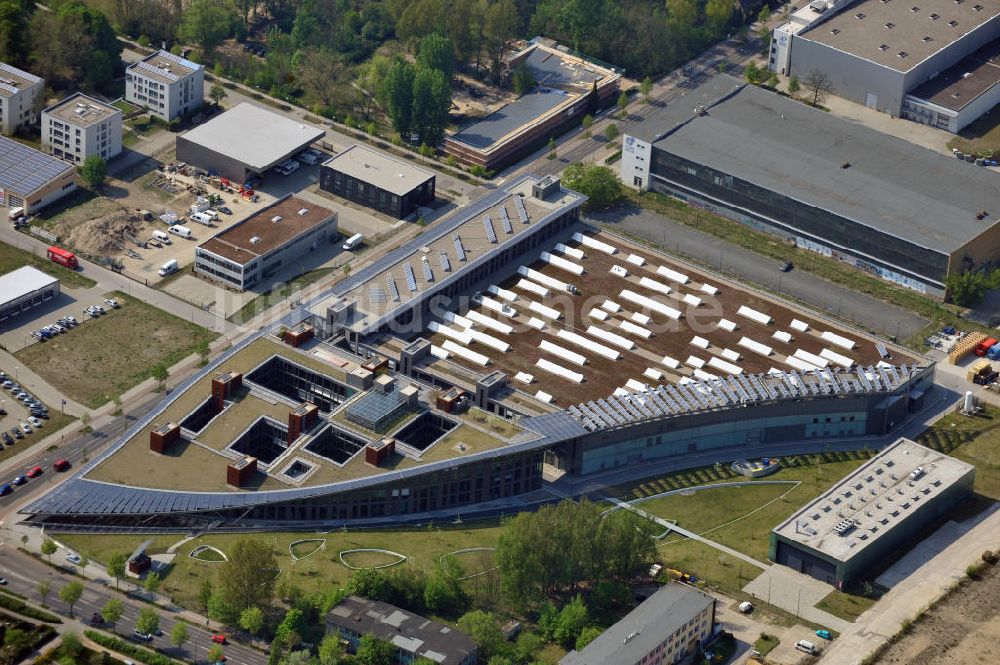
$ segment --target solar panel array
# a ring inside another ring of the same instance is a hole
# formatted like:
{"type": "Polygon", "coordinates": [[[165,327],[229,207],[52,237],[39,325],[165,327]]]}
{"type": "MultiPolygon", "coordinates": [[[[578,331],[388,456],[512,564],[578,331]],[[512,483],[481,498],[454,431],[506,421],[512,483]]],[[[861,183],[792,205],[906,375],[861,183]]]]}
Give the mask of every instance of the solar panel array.
{"type": "Polygon", "coordinates": [[[502,204],[498,209],[501,222],[503,228],[506,234],[513,234],[513,228],[506,209],[502,204]]]}
{"type": "Polygon", "coordinates": [[[426,257],[423,257],[421,263],[424,277],[427,282],[434,282],[434,275],[431,267],[429,262],[426,257]]]}
{"type": "Polygon", "coordinates": [[[568,412],[589,431],[625,426],[647,420],[685,415],[696,412],[795,399],[892,391],[903,385],[920,369],[917,364],[896,366],[859,368],[854,371],[825,369],[813,372],[779,372],[770,374],[748,375],[701,381],[689,380],[682,384],[663,384],[645,392],[613,396],[569,407],[568,412]]]}
{"type": "Polygon", "coordinates": [[[886,359],[890,357],[890,355],[885,345],[881,342],[876,342],[876,349],[879,355],[882,359],[886,359]]]}
{"type": "Polygon", "coordinates": [[[519,218],[522,223],[527,224],[529,221],[527,213],[522,199],[520,196],[515,195],[513,199],[515,203],[515,207],[519,218]]]}
{"type": "Polygon", "coordinates": [[[455,248],[457,257],[460,261],[466,261],[467,259],[464,246],[463,246],[461,238],[458,234],[452,234],[452,238],[454,243],[455,248]]]}
{"type": "Polygon", "coordinates": [[[386,282],[392,301],[396,302],[400,302],[400,296],[394,277],[391,275],[386,275],[386,282]]]}
{"type": "Polygon", "coordinates": [[[32,193],[73,169],[72,165],[55,157],[46,154],[6,137],[0,136],[0,188],[14,194],[27,195],[32,193]]]}
{"type": "Polygon", "coordinates": [[[440,253],[440,263],[441,267],[444,272],[451,272],[452,269],[449,257],[446,252],[442,251],[440,253]]]}
{"type": "Polygon", "coordinates": [[[372,303],[381,304],[387,302],[387,296],[382,287],[376,284],[369,284],[369,299],[372,303]]]}
{"type": "Polygon", "coordinates": [[[144,61],[135,62],[136,68],[144,71],[150,74],[161,77],[172,82],[178,81],[180,77],[173,73],[163,69],[154,66],[144,61]]]}
{"type": "Polygon", "coordinates": [[[405,263],[403,267],[404,269],[404,273],[408,288],[410,292],[416,292],[418,288],[417,286],[416,279],[412,266],[408,263],[405,263]]]}
{"type": "Polygon", "coordinates": [[[483,217],[483,221],[484,227],[488,241],[492,244],[497,244],[498,240],[491,219],[488,215],[483,217]]]}

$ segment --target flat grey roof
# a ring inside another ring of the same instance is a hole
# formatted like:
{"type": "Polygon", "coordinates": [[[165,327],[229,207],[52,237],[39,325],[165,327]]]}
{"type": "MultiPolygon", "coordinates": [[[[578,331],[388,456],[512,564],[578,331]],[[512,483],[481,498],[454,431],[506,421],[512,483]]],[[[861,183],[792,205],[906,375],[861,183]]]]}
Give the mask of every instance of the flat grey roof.
{"type": "Polygon", "coordinates": [[[922,62],[1000,15],[1000,0],[875,0],[861,0],[798,36],[873,62],[899,72],[907,72],[922,62]]]}
{"type": "Polygon", "coordinates": [[[88,127],[116,115],[123,115],[121,110],[84,94],[78,92],[44,109],[43,114],[54,117],[78,127],[88,127]]]}
{"type": "Polygon", "coordinates": [[[358,144],[354,144],[328,160],[324,165],[396,195],[403,196],[436,176],[433,173],[379,151],[358,144]]]}
{"type": "Polygon", "coordinates": [[[0,188],[26,196],[75,169],[72,165],[58,158],[46,154],[7,137],[0,136],[0,188]]]}
{"type": "Polygon", "coordinates": [[[908,93],[911,96],[954,111],[960,111],[1000,82],[1000,41],[994,41],[954,65],[908,93]]]}
{"type": "Polygon", "coordinates": [[[554,89],[540,88],[527,94],[491,113],[484,118],[467,126],[449,138],[475,148],[486,149],[510,133],[535,120],[559,105],[573,98],[569,93],[554,89]]]}
{"type": "Polygon", "coordinates": [[[184,134],[183,138],[202,147],[227,156],[242,163],[255,172],[262,172],[325,135],[324,130],[287,117],[250,103],[242,103],[184,134]]]}
{"type": "Polygon", "coordinates": [[[559,665],[606,665],[614,663],[638,663],[648,654],[652,652],[669,636],[677,632],[681,627],[715,602],[713,598],[692,588],[675,582],[666,584],[619,621],[606,630],[581,651],[572,651],[559,661],[559,665]]]}
{"type": "Polygon", "coordinates": [[[881,452],[776,527],[773,532],[783,538],[819,551],[839,561],[847,561],[902,524],[915,512],[970,474],[974,474],[975,468],[970,464],[918,444],[908,439],[901,438],[881,452]]]}
{"type": "Polygon", "coordinates": [[[0,276],[0,301],[5,304],[59,282],[58,279],[30,266],[25,266],[0,276]]]}
{"type": "Polygon", "coordinates": [[[34,75],[6,63],[0,63],[0,96],[8,97],[36,84],[42,83],[42,79],[34,75]]]}
{"type": "Polygon", "coordinates": [[[164,50],[160,50],[128,66],[129,69],[151,79],[168,84],[175,82],[203,68],[203,66],[164,50]]]}
{"type": "Polygon", "coordinates": [[[557,86],[576,85],[591,86],[593,82],[601,79],[610,73],[595,65],[554,49],[536,44],[523,63],[528,67],[538,86],[557,86]]]}
{"type": "Polygon", "coordinates": [[[999,212],[996,173],[839,118],[726,75],[717,75],[701,86],[697,94],[674,103],[686,118],[669,131],[669,126],[660,127],[668,134],[655,142],[656,147],[696,163],[701,164],[924,247],[949,255],[996,223],[999,212]],[[978,221],[976,216],[986,210],[991,216],[985,221],[978,221]],[[703,115],[696,115],[693,108],[700,105],[707,109],[703,115]]]}

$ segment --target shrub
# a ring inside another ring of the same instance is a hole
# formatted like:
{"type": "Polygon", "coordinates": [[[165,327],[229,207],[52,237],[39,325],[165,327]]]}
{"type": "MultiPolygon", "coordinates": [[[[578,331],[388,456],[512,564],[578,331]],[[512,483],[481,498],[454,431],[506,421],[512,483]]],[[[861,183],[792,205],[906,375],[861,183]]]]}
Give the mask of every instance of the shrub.
{"type": "Polygon", "coordinates": [[[972,564],[967,567],[965,573],[968,578],[974,580],[979,580],[983,569],[985,564],[981,563],[976,564],[972,564]]]}
{"type": "Polygon", "coordinates": [[[27,617],[50,623],[63,623],[59,617],[47,612],[40,610],[28,605],[19,599],[5,595],[0,594],[0,607],[10,610],[27,617]]]}
{"type": "Polygon", "coordinates": [[[124,640],[110,636],[94,630],[85,630],[84,635],[98,645],[119,653],[147,665],[174,665],[176,661],[163,655],[136,646],[124,640]]]}
{"type": "Polygon", "coordinates": [[[982,562],[990,564],[996,564],[1000,556],[995,552],[991,550],[985,550],[982,555],[982,562]]]}

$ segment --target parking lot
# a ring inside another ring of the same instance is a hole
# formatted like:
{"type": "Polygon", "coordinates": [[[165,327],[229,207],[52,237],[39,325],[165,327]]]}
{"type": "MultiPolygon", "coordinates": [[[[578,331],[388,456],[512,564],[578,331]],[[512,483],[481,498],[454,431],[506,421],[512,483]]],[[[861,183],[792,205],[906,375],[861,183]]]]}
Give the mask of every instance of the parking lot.
{"type": "Polygon", "coordinates": [[[53,405],[51,414],[47,405],[42,404],[40,400],[17,382],[19,367],[10,367],[0,373],[0,413],[6,412],[0,418],[0,459],[7,457],[32,444],[54,431],[58,431],[69,419],[60,412],[59,405],[53,405]],[[29,407],[25,399],[35,399],[37,406],[29,407]],[[20,400],[17,395],[23,392],[29,396],[20,400]]]}
{"type": "Polygon", "coordinates": [[[72,315],[81,323],[86,322],[91,316],[85,311],[89,306],[98,305],[108,306],[104,303],[105,293],[99,286],[88,289],[76,289],[62,288],[60,295],[54,299],[0,324],[0,345],[10,353],[15,353],[39,341],[33,334],[45,326],[53,324],[59,319],[72,315]]]}

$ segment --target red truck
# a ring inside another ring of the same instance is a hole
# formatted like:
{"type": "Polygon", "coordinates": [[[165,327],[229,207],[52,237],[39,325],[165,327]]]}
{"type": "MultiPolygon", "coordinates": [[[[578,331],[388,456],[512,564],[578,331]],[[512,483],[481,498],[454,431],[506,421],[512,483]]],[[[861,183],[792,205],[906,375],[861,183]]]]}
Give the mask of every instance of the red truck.
{"type": "Polygon", "coordinates": [[[74,253],[56,246],[50,246],[47,251],[47,259],[71,269],[77,269],[79,265],[77,258],[74,253]]]}
{"type": "Polygon", "coordinates": [[[976,356],[983,357],[988,351],[992,347],[998,343],[998,339],[991,337],[981,342],[976,348],[975,351],[976,356]]]}

